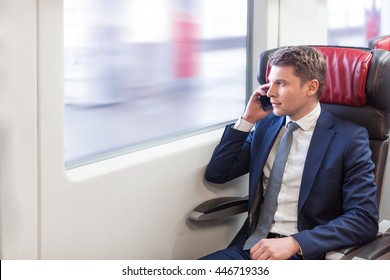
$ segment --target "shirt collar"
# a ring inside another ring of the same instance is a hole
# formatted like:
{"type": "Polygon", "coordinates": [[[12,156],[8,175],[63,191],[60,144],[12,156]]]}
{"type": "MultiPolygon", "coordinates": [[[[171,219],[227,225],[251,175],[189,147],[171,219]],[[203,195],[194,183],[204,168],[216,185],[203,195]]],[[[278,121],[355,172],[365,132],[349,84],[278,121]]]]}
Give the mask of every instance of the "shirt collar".
{"type": "MultiPolygon", "coordinates": [[[[321,107],[319,101],[318,103],[314,110],[305,116],[295,122],[300,126],[301,129],[305,131],[308,130],[315,125],[320,115],[321,111],[321,107]]],[[[286,124],[287,124],[291,121],[292,121],[289,116],[286,116],[286,124]]]]}

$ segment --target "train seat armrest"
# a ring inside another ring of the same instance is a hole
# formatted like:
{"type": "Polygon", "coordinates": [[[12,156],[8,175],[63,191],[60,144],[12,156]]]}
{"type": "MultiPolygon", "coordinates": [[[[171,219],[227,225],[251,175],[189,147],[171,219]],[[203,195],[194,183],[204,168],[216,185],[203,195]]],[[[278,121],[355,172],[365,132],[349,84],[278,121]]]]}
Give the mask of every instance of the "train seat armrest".
{"type": "Polygon", "coordinates": [[[390,252],[390,234],[384,234],[384,235],[377,239],[369,243],[362,248],[352,259],[353,260],[365,259],[366,260],[374,260],[378,258],[386,253],[390,252]]]}
{"type": "Polygon", "coordinates": [[[340,260],[344,258],[344,256],[348,255],[359,249],[363,245],[357,244],[359,245],[355,245],[338,249],[338,250],[331,251],[326,254],[326,259],[329,260],[340,260]]]}
{"type": "Polygon", "coordinates": [[[248,208],[248,197],[218,197],[220,198],[215,198],[204,202],[199,205],[190,213],[189,217],[191,220],[198,221],[217,219],[223,218],[234,215],[242,213],[247,212],[248,208]]]}
{"type": "Polygon", "coordinates": [[[359,256],[360,259],[376,258],[380,256],[389,251],[390,243],[390,239],[386,238],[386,239],[389,244],[383,244],[384,241],[377,241],[386,236],[390,236],[390,220],[382,220],[379,224],[379,228],[377,236],[375,240],[369,243],[362,245],[360,244],[338,249],[338,250],[331,251],[326,254],[326,259],[331,260],[351,259],[355,259],[355,257],[359,256]],[[379,247],[382,246],[383,248],[379,247]]]}

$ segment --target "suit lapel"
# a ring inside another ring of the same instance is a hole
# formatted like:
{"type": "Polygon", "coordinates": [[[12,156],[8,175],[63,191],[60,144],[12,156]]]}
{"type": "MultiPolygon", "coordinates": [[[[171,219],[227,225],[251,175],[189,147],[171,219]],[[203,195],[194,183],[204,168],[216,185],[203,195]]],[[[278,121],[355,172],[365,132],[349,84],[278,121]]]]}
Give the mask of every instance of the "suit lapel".
{"type": "Polygon", "coordinates": [[[304,169],[302,177],[301,187],[298,204],[298,215],[311,190],[316,176],[318,172],[326,152],[335,132],[332,128],[335,122],[334,118],[328,113],[323,110],[317,122],[312,138],[305,163],[304,169]]]}
{"type": "Polygon", "coordinates": [[[259,145],[261,148],[261,152],[258,152],[255,159],[254,164],[251,181],[250,189],[250,193],[249,197],[250,197],[249,205],[251,208],[253,201],[254,197],[260,181],[264,166],[268,157],[270,151],[279,132],[281,128],[285,122],[285,117],[280,117],[282,118],[277,118],[273,119],[266,131],[261,144],[259,145]]]}

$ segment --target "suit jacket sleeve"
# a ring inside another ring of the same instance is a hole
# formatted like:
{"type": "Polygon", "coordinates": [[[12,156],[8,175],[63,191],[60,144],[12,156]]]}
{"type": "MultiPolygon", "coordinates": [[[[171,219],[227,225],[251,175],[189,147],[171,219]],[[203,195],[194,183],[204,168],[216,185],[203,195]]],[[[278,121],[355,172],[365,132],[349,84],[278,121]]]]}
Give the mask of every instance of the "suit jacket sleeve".
{"type": "Polygon", "coordinates": [[[209,181],[215,183],[224,183],[233,179],[241,176],[249,172],[250,149],[252,138],[252,132],[250,133],[240,131],[233,128],[231,124],[226,127],[220,142],[215,149],[205,172],[205,178],[209,181]]]}

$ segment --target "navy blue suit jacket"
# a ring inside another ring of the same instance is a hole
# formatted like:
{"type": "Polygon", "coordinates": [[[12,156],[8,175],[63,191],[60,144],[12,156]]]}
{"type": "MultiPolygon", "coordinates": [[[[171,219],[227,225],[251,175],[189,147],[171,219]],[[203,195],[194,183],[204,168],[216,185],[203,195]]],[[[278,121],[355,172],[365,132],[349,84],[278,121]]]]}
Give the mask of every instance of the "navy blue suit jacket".
{"type": "MultiPolygon", "coordinates": [[[[304,167],[298,203],[298,233],[293,235],[300,245],[303,253],[303,257],[307,259],[315,259],[324,255],[328,251],[342,247],[367,242],[375,238],[378,231],[378,215],[375,178],[373,173],[374,165],[372,161],[367,131],[363,128],[353,123],[337,118],[323,108],[314,131],[304,167]]],[[[227,126],[220,142],[213,154],[205,174],[207,180],[216,183],[223,183],[243,175],[249,172],[249,197],[248,210],[252,207],[254,197],[257,188],[262,179],[262,171],[269,153],[278,134],[285,121],[285,117],[281,117],[271,114],[265,119],[258,122],[253,132],[247,133],[236,130],[231,126],[227,126]]],[[[234,243],[243,243],[248,236],[248,219],[236,237],[234,243]]]]}

